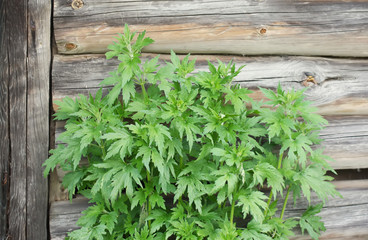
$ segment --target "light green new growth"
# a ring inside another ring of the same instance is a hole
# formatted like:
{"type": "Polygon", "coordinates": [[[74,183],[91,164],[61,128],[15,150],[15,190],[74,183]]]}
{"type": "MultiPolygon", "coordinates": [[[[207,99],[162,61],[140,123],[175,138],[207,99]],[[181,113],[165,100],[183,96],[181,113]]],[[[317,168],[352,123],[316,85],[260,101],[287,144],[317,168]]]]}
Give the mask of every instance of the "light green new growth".
{"type": "Polygon", "coordinates": [[[268,239],[287,239],[293,235],[293,227],[300,227],[303,233],[307,232],[315,240],[325,228],[320,217],[316,216],[323,205],[310,206],[303,215],[297,218],[288,218],[285,209],[288,198],[292,194],[294,201],[304,196],[309,202],[313,191],[324,202],[330,196],[339,196],[331,182],[332,178],[326,175],[327,170],[331,170],[322,152],[311,147],[320,143],[319,132],[327,123],[304,98],[303,91],[284,91],[279,84],[276,92],[260,88],[269,101],[264,104],[249,97],[251,91],[231,83],[243,67],[237,69],[232,62],[226,64],[220,61],[215,65],[209,62],[209,72],[194,73],[195,61],[186,56],[181,61],[175,53],[171,52],[171,62],[161,62],[158,57],[142,61],[141,49],[154,42],[145,36],[145,32],[138,34],[132,33],[126,25],[125,30],[109,48],[106,58],[119,58],[120,65],[100,85],[112,87],[105,97],[100,89],[94,97],[81,96],[76,101],[69,98],[56,102],[60,107],[55,116],[55,120],[66,120],[65,131],[58,139],[64,143],[51,151],[51,157],[44,163],[46,176],[58,165],[67,172],[62,184],[68,189],[71,198],[77,193],[86,196],[93,205],[84,211],[78,222],[80,229],[69,233],[69,239],[87,240],[122,239],[148,240],[169,239],[197,240],[268,239]],[[87,158],[89,165],[79,165],[81,158],[87,158]]]}

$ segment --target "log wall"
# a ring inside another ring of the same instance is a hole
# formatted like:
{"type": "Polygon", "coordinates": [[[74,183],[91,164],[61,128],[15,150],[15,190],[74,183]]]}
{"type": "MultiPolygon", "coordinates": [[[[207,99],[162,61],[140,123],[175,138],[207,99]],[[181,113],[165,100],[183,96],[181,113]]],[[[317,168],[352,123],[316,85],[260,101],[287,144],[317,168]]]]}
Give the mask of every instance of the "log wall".
{"type": "MultiPolygon", "coordinates": [[[[122,32],[126,22],[134,32],[147,30],[147,35],[155,40],[154,44],[145,48],[144,58],[150,58],[161,52],[161,61],[169,60],[170,49],[182,54],[193,53],[192,57],[197,59],[197,71],[207,70],[207,60],[214,61],[218,59],[225,62],[232,60],[238,65],[247,65],[236,79],[237,83],[254,91],[253,98],[264,99],[257,87],[276,88],[279,81],[284,88],[300,89],[307,86],[306,98],[314,102],[320,112],[331,124],[320,134],[324,140],[323,145],[325,152],[336,160],[331,166],[345,173],[339,180],[351,175],[345,172],[351,170],[368,169],[368,0],[227,0],[148,1],[144,0],[129,1],[121,0],[55,0],[53,21],[55,42],[57,53],[54,57],[52,73],[52,100],[59,100],[66,96],[75,97],[79,94],[95,93],[99,88],[98,83],[106,77],[118,64],[117,60],[106,61],[103,55],[118,33],[122,32]],[[305,81],[308,77],[314,79],[313,83],[305,81]]],[[[360,196],[367,195],[367,177],[363,173],[361,181],[347,179],[335,182],[345,199],[333,199],[321,213],[328,229],[321,239],[368,239],[368,202],[360,196]]],[[[52,239],[61,239],[74,224],[82,209],[87,206],[85,200],[79,198],[74,205],[64,201],[52,203],[50,215],[51,233],[52,239]]],[[[55,122],[55,136],[63,131],[64,122],[55,122]]],[[[292,215],[306,207],[306,203],[300,203],[302,207],[287,212],[292,215]]],[[[55,177],[54,188],[59,188],[58,179],[62,178],[62,173],[55,177]]],[[[308,239],[299,235],[294,239],[308,239]]],[[[109,85],[103,91],[108,92],[109,85]]],[[[52,106],[57,112],[57,105],[52,106]]],[[[56,194],[58,199],[63,194],[56,194]]]]}
{"type": "Polygon", "coordinates": [[[153,1],[139,0],[135,1],[115,0],[84,0],[82,4],[72,7],[71,1],[61,0],[54,0],[54,19],[55,37],[59,53],[64,54],[89,53],[100,53],[106,51],[107,45],[111,43],[117,33],[122,32],[125,23],[130,24],[132,29],[136,31],[147,30],[148,35],[156,41],[155,45],[149,46],[146,50],[150,52],[168,52],[172,49],[179,53],[208,53],[262,55],[309,55],[367,57],[368,53],[367,45],[368,37],[368,8],[366,0],[315,0],[311,1],[295,0],[219,0],[153,1]]]}

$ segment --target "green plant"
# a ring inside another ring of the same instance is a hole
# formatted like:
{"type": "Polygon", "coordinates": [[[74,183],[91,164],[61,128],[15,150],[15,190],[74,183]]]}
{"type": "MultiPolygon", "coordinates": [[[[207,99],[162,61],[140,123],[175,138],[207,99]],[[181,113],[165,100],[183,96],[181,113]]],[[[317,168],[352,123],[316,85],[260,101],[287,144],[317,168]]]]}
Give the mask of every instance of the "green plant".
{"type": "Polygon", "coordinates": [[[65,145],[59,144],[45,164],[45,176],[59,164],[63,170],[69,171],[63,179],[63,184],[68,190],[71,198],[76,193],[84,194],[92,204],[78,221],[81,228],[69,234],[69,239],[217,239],[286,239],[293,234],[292,229],[298,226],[316,240],[325,227],[316,214],[322,209],[322,203],[308,208],[302,216],[285,218],[285,208],[291,193],[294,201],[303,196],[310,200],[312,190],[324,202],[330,196],[339,196],[331,182],[332,178],[326,175],[327,169],[332,171],[321,150],[313,150],[312,145],[320,144],[319,131],[327,123],[303,97],[303,91],[283,91],[280,85],[276,92],[260,88],[264,95],[271,100],[266,105],[247,96],[251,91],[232,84],[233,78],[238,75],[242,67],[236,69],[234,63],[225,64],[219,61],[217,67],[208,62],[209,72],[192,73],[195,69],[195,60],[189,60],[189,55],[181,60],[171,51],[171,61],[159,66],[157,57],[141,63],[141,49],[154,41],[140,33],[136,39],[127,26],[124,32],[106,54],[107,58],[117,57],[122,63],[100,85],[113,85],[112,90],[103,98],[101,88],[94,97],[81,96],[75,100],[67,98],[57,103],[60,107],[55,115],[57,120],[66,120],[66,131],[58,137],[65,145]],[[80,165],[81,158],[88,159],[88,165],[80,165]]]}

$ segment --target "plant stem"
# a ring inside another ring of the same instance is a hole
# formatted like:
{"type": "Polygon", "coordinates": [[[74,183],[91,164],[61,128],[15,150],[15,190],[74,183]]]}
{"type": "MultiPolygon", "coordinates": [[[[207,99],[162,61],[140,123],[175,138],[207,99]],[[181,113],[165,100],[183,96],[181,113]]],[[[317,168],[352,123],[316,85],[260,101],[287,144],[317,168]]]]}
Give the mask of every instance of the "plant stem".
{"type": "Polygon", "coordinates": [[[266,216],[268,212],[270,204],[271,204],[271,200],[273,196],[273,192],[271,191],[268,198],[267,205],[266,210],[265,208],[264,215],[266,216]]]}
{"type": "Polygon", "coordinates": [[[102,140],[100,145],[99,145],[102,151],[103,156],[102,157],[104,160],[106,156],[106,152],[103,140],[102,140]]]}
{"type": "MultiPolygon", "coordinates": [[[[150,215],[151,211],[150,196],[151,195],[148,195],[147,200],[148,212],[148,216],[150,215]]],[[[151,180],[150,173],[147,169],[146,171],[147,177],[147,183],[150,183],[151,180]]],[[[150,230],[151,228],[151,220],[148,220],[148,226],[150,230]]]]}
{"type": "Polygon", "coordinates": [[[290,191],[291,189],[289,185],[288,187],[287,193],[286,195],[283,206],[282,211],[280,217],[282,220],[283,218],[287,202],[289,197],[290,191]]]}
{"type": "Polygon", "coordinates": [[[180,166],[179,164],[181,170],[183,170],[184,165],[183,164],[183,157],[180,157],[180,164],[179,162],[180,166]]]}
{"type": "Polygon", "coordinates": [[[230,219],[231,224],[233,224],[234,213],[235,205],[235,200],[234,196],[233,196],[231,208],[230,219]]]}
{"type": "Polygon", "coordinates": [[[279,158],[278,165],[277,169],[280,169],[281,167],[283,155],[283,153],[281,153],[279,158]]]}
{"type": "MultiPolygon", "coordinates": [[[[271,204],[271,200],[273,196],[272,189],[271,190],[271,191],[269,195],[267,203],[267,207],[264,212],[265,217],[266,216],[268,212],[270,204],[271,204]]],[[[282,164],[283,154],[282,152],[279,157],[277,169],[280,169],[282,164]]]]}

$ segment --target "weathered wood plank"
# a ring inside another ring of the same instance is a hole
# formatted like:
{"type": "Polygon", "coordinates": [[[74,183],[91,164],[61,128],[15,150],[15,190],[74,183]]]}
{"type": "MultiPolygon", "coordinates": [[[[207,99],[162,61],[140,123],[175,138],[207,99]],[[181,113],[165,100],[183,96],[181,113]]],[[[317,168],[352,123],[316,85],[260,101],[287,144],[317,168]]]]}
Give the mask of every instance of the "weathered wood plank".
{"type": "MultiPolygon", "coordinates": [[[[243,86],[254,90],[259,87],[275,88],[280,81],[284,88],[292,88],[299,89],[304,87],[304,83],[308,76],[313,76],[317,84],[310,87],[306,92],[307,99],[313,101],[320,109],[319,113],[325,115],[368,115],[368,85],[366,84],[368,77],[368,60],[362,59],[340,59],[313,57],[250,57],[214,56],[207,56],[197,55],[197,71],[208,71],[207,60],[216,61],[217,58],[225,62],[228,62],[233,59],[237,66],[247,65],[237,77],[235,80],[243,86]]],[[[53,79],[53,99],[60,99],[66,96],[74,97],[80,94],[96,93],[98,85],[118,64],[118,60],[106,60],[103,55],[91,55],[69,56],[55,55],[54,59],[52,75],[53,79]]],[[[169,60],[169,55],[161,55],[162,61],[169,60]]],[[[260,99],[262,96],[258,90],[253,96],[260,99]]],[[[144,58],[150,58],[155,55],[145,54],[144,58]]]]}
{"type": "Polygon", "coordinates": [[[303,1],[265,0],[261,1],[247,0],[232,0],[228,1],[210,0],[174,1],[153,1],[139,0],[135,1],[115,0],[84,0],[80,8],[72,5],[72,1],[54,0],[54,17],[55,37],[59,52],[63,54],[90,53],[98,53],[105,52],[108,44],[110,44],[117,33],[122,33],[125,22],[130,24],[132,30],[137,31],[147,30],[147,35],[153,38],[156,43],[146,48],[146,52],[169,52],[171,48],[180,53],[210,53],[260,55],[264,54],[281,55],[351,56],[368,57],[367,43],[368,39],[368,5],[366,0],[331,1],[327,0],[303,1]]]}
{"type": "Polygon", "coordinates": [[[27,239],[47,239],[48,235],[47,227],[48,217],[48,181],[43,177],[42,170],[43,172],[42,164],[48,156],[49,142],[49,90],[51,58],[51,2],[46,0],[28,0],[28,50],[27,75],[28,79],[27,104],[27,177],[27,239]]]}
{"type": "MultiPolygon", "coordinates": [[[[331,157],[336,161],[330,163],[334,169],[359,169],[368,168],[368,118],[359,116],[347,116],[343,117],[328,117],[329,124],[321,133],[321,138],[324,140],[320,146],[325,149],[323,153],[331,157]]],[[[56,124],[56,139],[64,130],[64,122],[58,121],[56,124]]],[[[57,140],[56,144],[61,144],[57,140]]]]}
{"type": "Polygon", "coordinates": [[[321,132],[321,136],[324,140],[321,146],[325,149],[325,154],[330,156],[337,161],[330,164],[336,169],[351,169],[368,168],[368,118],[365,116],[362,117],[358,116],[351,116],[349,117],[339,117],[327,118],[329,125],[321,132]]]}
{"type": "Polygon", "coordinates": [[[9,203],[8,234],[12,239],[27,240],[26,232],[27,222],[26,223],[27,199],[27,178],[27,151],[26,147],[27,137],[27,4],[27,0],[20,1],[6,1],[6,24],[8,40],[7,45],[8,50],[9,82],[9,99],[10,147],[11,156],[10,165],[10,198],[9,203]]]}
{"type": "Polygon", "coordinates": [[[9,186],[10,186],[9,175],[9,166],[10,154],[9,150],[10,146],[9,137],[9,104],[8,100],[9,94],[9,84],[8,61],[8,56],[6,28],[6,5],[4,1],[0,1],[0,62],[1,60],[0,69],[0,135],[2,139],[0,142],[0,239],[6,239],[7,232],[8,218],[7,212],[8,210],[9,186]]]}
{"type": "MultiPolygon", "coordinates": [[[[321,239],[368,239],[368,180],[356,180],[352,181],[335,181],[337,187],[344,199],[338,198],[329,199],[319,215],[323,218],[327,231],[323,233],[321,239]]],[[[52,240],[63,239],[67,232],[77,229],[76,223],[77,219],[81,216],[81,212],[87,207],[87,199],[81,198],[77,198],[71,203],[68,201],[56,202],[52,203],[50,211],[50,232],[52,240]]],[[[303,199],[296,204],[294,208],[291,200],[288,204],[287,211],[284,212],[286,217],[299,215],[308,206],[307,202],[303,199]]],[[[299,235],[293,239],[311,239],[299,235]]],[[[312,195],[312,202],[317,203],[316,195],[312,195]]]]}

